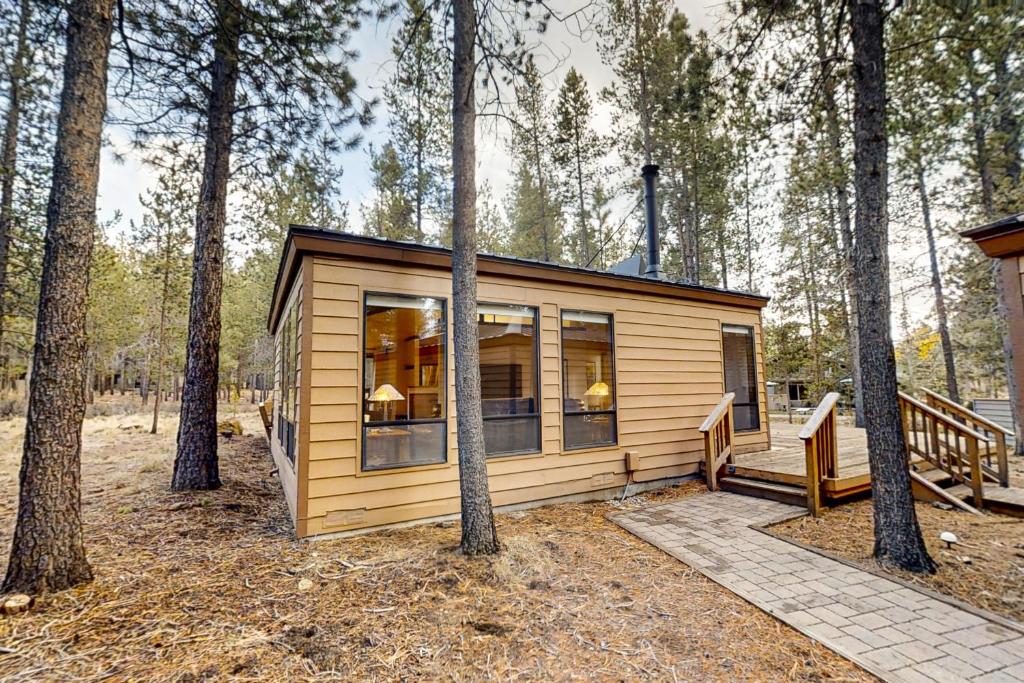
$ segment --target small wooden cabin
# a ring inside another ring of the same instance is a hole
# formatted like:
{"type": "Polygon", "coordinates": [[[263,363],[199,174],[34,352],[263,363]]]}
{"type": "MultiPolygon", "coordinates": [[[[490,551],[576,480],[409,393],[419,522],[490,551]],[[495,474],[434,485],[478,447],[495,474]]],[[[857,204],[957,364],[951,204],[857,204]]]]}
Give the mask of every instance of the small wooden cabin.
{"type": "MultiPolygon", "coordinates": [[[[482,254],[478,260],[479,333],[483,414],[492,500],[498,510],[560,501],[607,498],[652,487],[697,473],[705,452],[698,427],[727,392],[735,392],[734,415],[737,453],[769,448],[761,317],[767,299],[758,295],[482,254]]],[[[284,248],[268,323],[277,345],[271,446],[299,538],[456,517],[460,509],[451,314],[451,255],[448,249],[292,226],[284,248]]]]}

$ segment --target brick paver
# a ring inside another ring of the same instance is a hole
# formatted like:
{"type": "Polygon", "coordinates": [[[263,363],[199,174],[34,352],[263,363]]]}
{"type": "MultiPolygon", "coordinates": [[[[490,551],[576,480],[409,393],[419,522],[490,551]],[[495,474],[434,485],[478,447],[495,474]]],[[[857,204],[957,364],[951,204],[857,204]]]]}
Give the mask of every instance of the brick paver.
{"type": "Polygon", "coordinates": [[[615,523],[673,556],[762,609],[886,681],[1024,681],[1024,628],[1012,628],[921,592],[760,532],[756,528],[807,513],[803,509],[771,501],[722,492],[694,496],[671,504],[619,513],[610,517],[615,523]]]}

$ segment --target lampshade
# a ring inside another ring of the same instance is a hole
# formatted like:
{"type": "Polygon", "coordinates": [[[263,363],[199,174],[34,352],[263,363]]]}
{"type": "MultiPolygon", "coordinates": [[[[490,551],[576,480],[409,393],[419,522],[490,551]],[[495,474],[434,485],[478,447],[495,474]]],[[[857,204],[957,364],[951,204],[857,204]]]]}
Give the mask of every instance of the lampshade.
{"type": "Polygon", "coordinates": [[[585,393],[584,396],[593,397],[602,397],[610,395],[609,388],[606,383],[598,381],[591,385],[585,393]]]}
{"type": "Polygon", "coordinates": [[[401,401],[406,399],[393,385],[386,383],[377,388],[369,398],[369,401],[373,402],[396,401],[401,401]]]}

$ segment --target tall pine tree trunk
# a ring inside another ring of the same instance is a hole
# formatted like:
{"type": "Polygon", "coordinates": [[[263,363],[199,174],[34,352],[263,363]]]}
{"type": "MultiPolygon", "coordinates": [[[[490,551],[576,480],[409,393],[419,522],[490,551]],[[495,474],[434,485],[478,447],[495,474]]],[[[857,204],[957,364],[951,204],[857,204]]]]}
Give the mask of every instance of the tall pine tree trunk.
{"type": "Polygon", "coordinates": [[[197,217],[185,375],[172,486],[174,490],[201,490],[218,488],[220,484],[217,450],[217,397],[221,324],[220,315],[222,288],[227,189],[230,167],[229,161],[238,74],[238,59],[241,16],[237,0],[217,0],[217,24],[211,87],[208,105],[204,165],[197,217]]]}
{"type": "Polygon", "coordinates": [[[917,183],[928,247],[931,272],[931,282],[935,300],[935,306],[946,375],[946,384],[949,397],[955,403],[961,403],[956,374],[955,362],[950,334],[936,246],[925,173],[921,160],[917,159],[916,169],[917,183]]]}
{"type": "Polygon", "coordinates": [[[485,456],[481,399],[477,310],[475,147],[475,62],[476,15],[474,0],[453,0],[454,40],[453,76],[453,243],[452,260],[456,402],[462,525],[461,551],[470,555],[497,553],[499,549],[492,509],[485,456]]]}
{"type": "Polygon", "coordinates": [[[4,125],[2,147],[0,151],[0,367],[6,380],[7,360],[4,344],[4,330],[7,294],[8,264],[13,218],[13,200],[17,161],[17,150],[21,111],[21,94],[28,56],[27,32],[32,6],[30,0],[21,0],[15,50],[9,71],[8,104],[4,125]]]}
{"type": "Polygon", "coordinates": [[[907,453],[898,401],[898,388],[890,319],[887,195],[887,142],[885,126],[885,56],[881,0],[849,0],[853,39],[856,215],[856,275],[859,310],[860,354],[874,514],[875,556],[881,563],[916,572],[933,572],[935,568],[922,539],[910,486],[907,453]]]}
{"type": "Polygon", "coordinates": [[[53,181],[48,206],[45,245],[24,448],[19,481],[19,508],[6,577],[1,591],[36,593],[63,590],[92,578],[83,543],[81,515],[81,430],[85,409],[83,389],[87,353],[85,319],[90,264],[95,226],[102,126],[106,108],[107,68],[112,26],[112,0],[81,0],[68,4],[64,74],[53,169],[53,181]]]}

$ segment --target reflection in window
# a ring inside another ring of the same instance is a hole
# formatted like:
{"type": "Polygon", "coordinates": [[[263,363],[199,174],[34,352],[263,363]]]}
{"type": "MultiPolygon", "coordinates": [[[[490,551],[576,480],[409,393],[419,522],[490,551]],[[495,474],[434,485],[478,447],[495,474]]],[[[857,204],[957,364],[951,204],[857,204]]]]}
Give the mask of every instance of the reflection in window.
{"type": "Polygon", "coordinates": [[[538,403],[536,309],[528,307],[480,304],[478,308],[478,324],[482,407],[486,453],[492,455],[535,452],[540,450],[540,420],[538,403]]]}
{"type": "Polygon", "coordinates": [[[446,457],[445,384],[446,327],[444,300],[424,297],[368,294],[365,301],[364,318],[363,425],[363,469],[369,470],[444,462],[446,457]]]}
{"type": "Polygon", "coordinates": [[[611,315],[563,310],[561,326],[562,339],[564,438],[566,449],[616,443],[614,365],[612,320],[611,315]]]}
{"type": "Polygon", "coordinates": [[[726,393],[732,392],[736,395],[733,403],[734,421],[735,431],[754,430],[760,429],[754,345],[754,331],[752,327],[733,325],[722,325],[722,338],[726,393]]]}

